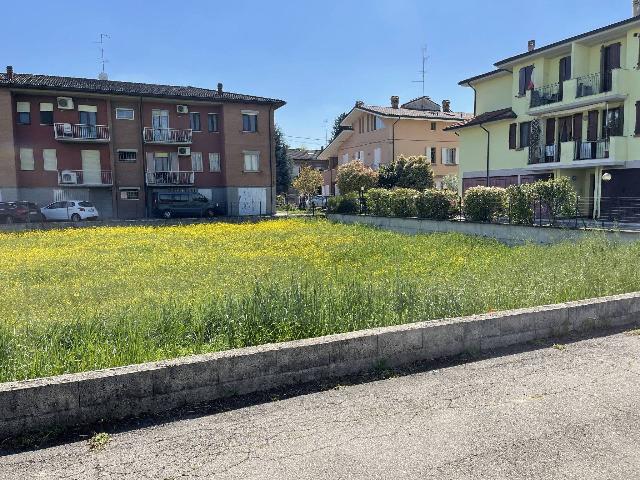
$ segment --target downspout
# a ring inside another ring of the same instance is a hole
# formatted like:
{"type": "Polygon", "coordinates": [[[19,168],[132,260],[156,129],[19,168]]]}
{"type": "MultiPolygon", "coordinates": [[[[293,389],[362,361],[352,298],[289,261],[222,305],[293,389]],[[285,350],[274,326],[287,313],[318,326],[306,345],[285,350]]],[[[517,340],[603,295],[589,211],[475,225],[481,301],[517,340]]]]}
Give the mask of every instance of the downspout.
{"type": "MultiPolygon", "coordinates": [[[[269,207],[273,214],[274,199],[273,196],[276,181],[273,176],[273,167],[274,157],[273,146],[272,129],[272,125],[275,120],[272,117],[272,109],[273,107],[270,103],[269,108],[269,153],[270,159],[269,164],[270,186],[271,184],[269,199],[270,197],[270,207],[269,207]]],[[[266,208],[265,211],[266,214],[266,208]]]]}
{"type": "Polygon", "coordinates": [[[395,124],[401,120],[401,117],[400,117],[393,123],[392,128],[392,157],[391,161],[392,163],[395,159],[395,124]]]}
{"type": "Polygon", "coordinates": [[[490,144],[491,136],[489,131],[485,128],[483,124],[480,124],[480,126],[487,134],[487,139],[486,162],[486,186],[489,187],[490,185],[490,144]]]}

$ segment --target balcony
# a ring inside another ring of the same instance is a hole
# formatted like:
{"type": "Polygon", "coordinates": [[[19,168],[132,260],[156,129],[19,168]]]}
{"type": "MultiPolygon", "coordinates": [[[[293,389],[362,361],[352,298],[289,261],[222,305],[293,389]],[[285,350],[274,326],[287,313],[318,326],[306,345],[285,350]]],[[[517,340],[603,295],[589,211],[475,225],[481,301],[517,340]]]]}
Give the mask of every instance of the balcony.
{"type": "Polygon", "coordinates": [[[144,127],[143,134],[144,142],[150,144],[161,144],[184,145],[188,145],[192,143],[192,129],[155,128],[151,127],[144,127]]]}
{"type": "Polygon", "coordinates": [[[530,108],[534,108],[559,102],[563,100],[562,89],[560,83],[555,83],[538,88],[531,91],[530,108]]]}
{"type": "Polygon", "coordinates": [[[611,91],[612,75],[610,71],[609,74],[604,76],[599,73],[594,73],[577,78],[576,98],[581,98],[611,91]]]}
{"type": "Polygon", "coordinates": [[[558,153],[559,153],[558,149],[556,145],[548,145],[544,146],[529,146],[529,153],[528,164],[531,165],[543,164],[559,162],[560,160],[558,153]]]}
{"type": "Polygon", "coordinates": [[[62,170],[58,172],[58,184],[61,186],[74,187],[72,186],[87,187],[107,187],[113,185],[111,170],[62,170]]]}
{"type": "Polygon", "coordinates": [[[597,141],[580,141],[576,142],[575,156],[575,160],[590,160],[605,159],[609,158],[610,149],[609,144],[609,140],[599,140],[597,141]]]}
{"type": "Polygon", "coordinates": [[[194,171],[158,171],[154,172],[146,172],[146,184],[152,186],[184,186],[193,185],[195,176],[194,171]]]}
{"type": "Polygon", "coordinates": [[[61,123],[54,123],[54,134],[56,140],[64,142],[100,143],[106,143],[110,141],[110,131],[108,126],[102,125],[79,124],[61,123]]]}

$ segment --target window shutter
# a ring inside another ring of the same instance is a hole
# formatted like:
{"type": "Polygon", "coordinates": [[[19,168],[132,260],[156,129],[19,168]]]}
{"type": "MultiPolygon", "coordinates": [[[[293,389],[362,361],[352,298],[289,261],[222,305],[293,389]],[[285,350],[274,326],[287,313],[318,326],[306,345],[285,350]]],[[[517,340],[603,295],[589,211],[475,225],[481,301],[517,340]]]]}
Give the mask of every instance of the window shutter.
{"type": "Polygon", "coordinates": [[[635,133],[636,135],[640,135],[640,101],[639,101],[637,102],[636,103],[636,120],[635,133]]]}
{"type": "Polygon", "coordinates": [[[43,149],[43,153],[44,169],[46,171],[57,171],[57,158],[55,149],[43,149]]]}
{"type": "Polygon", "coordinates": [[[147,172],[150,173],[154,173],[155,171],[155,164],[154,157],[153,153],[146,153],[146,164],[147,172]]]}
{"type": "Polygon", "coordinates": [[[521,68],[519,72],[519,95],[524,95],[526,91],[526,66],[525,68],[521,68]]]}
{"type": "Polygon", "coordinates": [[[512,123],[509,127],[509,140],[508,138],[509,145],[509,149],[516,149],[517,147],[517,125],[516,123],[512,123]]]}
{"type": "Polygon", "coordinates": [[[454,149],[455,153],[455,164],[458,165],[459,165],[460,151],[459,147],[454,149]]]}
{"type": "Polygon", "coordinates": [[[443,147],[441,151],[442,157],[442,163],[444,164],[448,164],[449,162],[449,157],[448,153],[449,149],[445,147],[443,147]]]}

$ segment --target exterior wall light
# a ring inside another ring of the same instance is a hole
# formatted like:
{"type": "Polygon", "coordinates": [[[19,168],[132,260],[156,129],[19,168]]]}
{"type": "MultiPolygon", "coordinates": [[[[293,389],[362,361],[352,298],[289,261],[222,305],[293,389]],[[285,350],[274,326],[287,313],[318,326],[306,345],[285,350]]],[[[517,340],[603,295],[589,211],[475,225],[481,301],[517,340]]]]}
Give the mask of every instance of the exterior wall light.
{"type": "Polygon", "coordinates": [[[612,180],[612,176],[611,173],[605,172],[607,173],[603,173],[602,178],[603,181],[608,182],[612,180]]]}

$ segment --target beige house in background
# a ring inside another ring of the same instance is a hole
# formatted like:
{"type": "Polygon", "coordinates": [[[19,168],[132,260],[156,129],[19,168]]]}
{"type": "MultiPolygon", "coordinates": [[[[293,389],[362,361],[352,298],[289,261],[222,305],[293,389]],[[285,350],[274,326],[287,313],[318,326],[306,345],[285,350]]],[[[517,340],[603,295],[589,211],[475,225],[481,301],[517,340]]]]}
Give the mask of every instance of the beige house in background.
{"type": "Polygon", "coordinates": [[[401,105],[397,96],[392,96],[390,107],[370,106],[358,101],[341,124],[342,130],[330,144],[319,154],[318,159],[329,161],[330,168],[324,172],[323,195],[333,195],[337,193],[335,185],[337,167],[354,160],[359,160],[376,170],[382,165],[391,163],[391,160],[400,156],[425,155],[432,163],[436,187],[440,187],[445,175],[458,173],[458,136],[454,133],[443,130],[449,126],[472,118],[471,114],[451,111],[449,100],[444,100],[440,106],[426,95],[401,105]]]}

